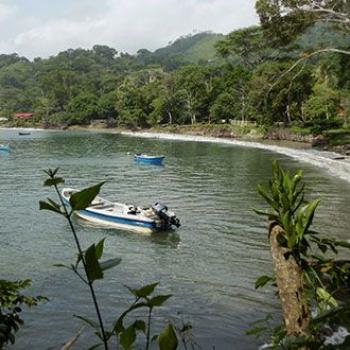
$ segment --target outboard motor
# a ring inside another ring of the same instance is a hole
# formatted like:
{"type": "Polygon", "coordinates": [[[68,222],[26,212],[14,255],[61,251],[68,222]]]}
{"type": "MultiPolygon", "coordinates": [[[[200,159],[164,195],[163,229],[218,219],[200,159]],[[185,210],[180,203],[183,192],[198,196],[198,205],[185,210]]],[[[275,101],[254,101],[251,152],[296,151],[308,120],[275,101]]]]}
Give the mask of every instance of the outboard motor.
{"type": "Polygon", "coordinates": [[[161,220],[162,224],[162,229],[170,229],[173,225],[177,227],[180,227],[180,222],[179,220],[173,212],[169,211],[167,206],[159,202],[158,202],[153,205],[152,204],[152,208],[157,215],[158,215],[161,220]]]}

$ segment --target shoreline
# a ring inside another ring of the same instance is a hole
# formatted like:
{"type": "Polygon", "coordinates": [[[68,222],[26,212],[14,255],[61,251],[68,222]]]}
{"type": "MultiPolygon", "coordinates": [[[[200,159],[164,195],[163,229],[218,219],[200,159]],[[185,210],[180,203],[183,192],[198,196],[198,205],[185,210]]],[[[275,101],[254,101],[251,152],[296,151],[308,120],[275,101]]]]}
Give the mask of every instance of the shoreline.
{"type": "Polygon", "coordinates": [[[222,137],[218,137],[179,133],[172,133],[152,130],[146,131],[132,131],[120,128],[107,128],[79,127],[75,126],[66,130],[56,129],[5,127],[0,127],[0,130],[19,130],[24,129],[34,131],[41,131],[49,132],[53,131],[70,132],[79,131],[118,134],[126,136],[175,141],[199,142],[203,142],[228,145],[249,148],[261,149],[290,157],[293,159],[321,168],[331,175],[340,178],[350,183],[350,157],[333,151],[319,150],[312,147],[311,143],[304,143],[292,141],[273,140],[255,139],[242,139],[222,137]]]}
{"type": "Polygon", "coordinates": [[[340,154],[332,151],[314,150],[310,144],[308,148],[293,147],[287,147],[276,144],[267,143],[256,141],[242,140],[222,138],[217,138],[209,136],[201,136],[163,133],[132,131],[121,131],[119,134],[132,137],[143,137],[143,138],[178,141],[197,142],[203,142],[228,145],[242,147],[260,149],[284,155],[296,160],[321,168],[331,175],[339,178],[348,182],[350,182],[350,157],[344,157],[340,154]]]}
{"type": "Polygon", "coordinates": [[[322,134],[316,135],[302,133],[285,127],[272,127],[266,131],[256,126],[248,125],[214,124],[174,125],[166,125],[144,129],[140,128],[112,127],[108,127],[103,123],[94,123],[85,126],[77,125],[49,127],[43,127],[40,124],[35,126],[14,126],[3,124],[0,129],[37,130],[50,131],[48,130],[59,131],[89,131],[115,134],[125,132],[152,133],[159,134],[157,133],[176,135],[186,135],[195,137],[199,136],[242,141],[257,142],[265,144],[281,145],[293,148],[311,148],[320,151],[333,152],[338,154],[339,156],[350,157],[350,142],[339,144],[333,144],[326,139],[322,134]]]}
{"type": "Polygon", "coordinates": [[[221,139],[224,143],[231,141],[238,144],[240,142],[254,144],[258,144],[276,146],[293,149],[307,149],[322,153],[330,154],[334,154],[335,157],[343,157],[350,160],[350,154],[342,149],[329,147],[323,148],[313,146],[314,139],[309,135],[306,137],[299,137],[299,135],[293,134],[291,138],[285,138],[264,137],[263,134],[253,133],[243,135],[237,134],[221,133],[222,129],[217,132],[207,132],[199,127],[192,129],[190,125],[188,129],[181,127],[175,127],[175,129],[162,128],[140,129],[134,130],[120,127],[112,128],[88,126],[87,127],[74,125],[64,130],[60,129],[42,129],[45,130],[80,131],[86,131],[106,133],[115,134],[134,135],[134,136],[146,134],[159,135],[170,135],[170,138],[174,139],[191,138],[199,141],[201,138],[213,140],[219,144],[221,139]]]}

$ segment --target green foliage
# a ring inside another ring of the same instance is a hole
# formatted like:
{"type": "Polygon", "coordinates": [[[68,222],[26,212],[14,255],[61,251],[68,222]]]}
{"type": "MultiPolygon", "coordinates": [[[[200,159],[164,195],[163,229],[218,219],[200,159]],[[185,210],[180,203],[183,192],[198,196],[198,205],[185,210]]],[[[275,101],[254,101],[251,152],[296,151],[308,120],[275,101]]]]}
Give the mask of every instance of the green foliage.
{"type": "Polygon", "coordinates": [[[255,289],[257,289],[263,287],[268,283],[276,280],[274,279],[276,278],[269,276],[263,275],[258,278],[255,283],[255,289]]]}
{"type": "Polygon", "coordinates": [[[23,319],[20,316],[22,309],[22,305],[25,305],[29,307],[36,306],[41,300],[47,300],[46,298],[41,296],[35,297],[29,296],[22,294],[21,290],[30,287],[31,283],[31,280],[16,281],[0,280],[0,350],[8,343],[15,344],[15,334],[24,323],[23,319]]]}
{"type": "Polygon", "coordinates": [[[327,120],[335,118],[340,107],[340,101],[339,94],[331,88],[326,85],[328,84],[324,83],[322,84],[315,84],[313,88],[313,93],[308,100],[304,103],[304,110],[305,118],[312,120],[320,120],[325,119],[327,120]]]}
{"type": "Polygon", "coordinates": [[[72,116],[69,121],[69,123],[74,124],[89,124],[90,121],[99,117],[98,99],[95,94],[91,93],[82,92],[70,99],[69,104],[68,102],[67,110],[72,116]]]}
{"type": "Polygon", "coordinates": [[[230,33],[222,40],[217,42],[216,47],[219,54],[223,57],[233,59],[237,58],[241,60],[244,65],[249,68],[253,68],[262,62],[267,53],[268,45],[263,35],[261,28],[256,26],[236,30],[230,33]]]}
{"type": "Polygon", "coordinates": [[[298,256],[306,251],[308,244],[305,236],[311,233],[309,229],[312,223],[315,211],[320,201],[316,200],[308,203],[304,198],[304,185],[300,185],[302,174],[301,170],[292,176],[281,168],[277,162],[273,162],[273,177],[269,184],[268,188],[258,185],[258,192],[265,200],[273,210],[267,212],[256,210],[258,214],[267,216],[271,220],[278,222],[283,228],[285,232],[284,236],[280,238],[282,244],[287,246],[290,250],[298,256]]]}
{"type": "Polygon", "coordinates": [[[215,59],[216,52],[214,46],[217,41],[221,39],[224,35],[207,32],[205,32],[192,35],[187,35],[179,38],[165,47],[157,50],[153,53],[149,55],[149,62],[162,64],[167,70],[171,70],[179,68],[179,66],[186,64],[195,64],[204,61],[210,61],[215,59]],[[176,59],[179,64],[174,64],[176,59]]]}
{"type": "Polygon", "coordinates": [[[173,350],[177,349],[178,345],[178,342],[176,334],[173,325],[169,324],[165,329],[159,336],[158,338],[159,348],[161,350],[173,350]]]}
{"type": "Polygon", "coordinates": [[[308,28],[318,22],[333,23],[337,25],[336,29],[347,31],[349,29],[350,7],[348,1],[327,0],[323,1],[303,0],[283,0],[279,1],[269,0],[256,0],[256,9],[260,19],[261,23],[266,35],[278,45],[286,45],[296,38],[308,28]]]}
{"type": "Polygon", "coordinates": [[[254,113],[261,124],[270,125],[276,122],[282,121],[289,125],[293,120],[301,120],[303,117],[303,104],[310,95],[312,87],[312,81],[311,66],[304,65],[299,72],[293,72],[283,75],[293,63],[290,61],[283,62],[267,62],[259,66],[254,72],[249,85],[249,93],[248,98],[249,102],[253,107],[251,113],[254,113]]]}
{"type": "MultiPolygon", "coordinates": [[[[103,183],[72,193],[69,202],[71,210],[69,210],[68,205],[64,200],[58,187],[60,184],[64,183],[64,179],[57,176],[58,168],[45,171],[49,178],[44,182],[44,186],[54,187],[61,204],[59,204],[50,199],[46,201],[40,201],[40,209],[52,211],[64,216],[67,220],[71,229],[77,248],[77,258],[75,263],[70,265],[60,264],[56,264],[57,267],[63,267],[74,272],[89,288],[94,305],[98,321],[92,320],[84,316],[75,315],[75,317],[81,320],[95,330],[95,334],[103,343],[94,345],[91,349],[98,348],[101,344],[107,350],[109,349],[109,342],[112,336],[116,337],[121,347],[126,350],[133,348],[137,339],[138,333],[144,334],[146,341],[145,349],[149,350],[151,345],[151,322],[153,309],[161,307],[172,295],[152,295],[160,282],[154,283],[137,288],[127,287],[133,295],[135,299],[131,306],[121,314],[114,323],[110,331],[106,330],[103,321],[98,302],[94,288],[94,281],[104,279],[104,271],[114,267],[120,264],[121,258],[115,258],[102,261],[104,250],[105,239],[100,240],[97,244],[92,244],[85,250],[82,249],[79,239],[74,227],[71,217],[74,212],[87,208],[99,193],[103,183]],[[138,319],[127,326],[125,324],[125,320],[133,310],[145,309],[148,311],[147,320],[138,319]],[[81,267],[83,268],[85,275],[81,274],[81,267]]],[[[178,344],[177,335],[175,331],[175,327],[168,325],[166,329],[159,337],[159,345],[161,349],[176,349],[178,344]]],[[[183,336],[187,329],[185,330],[179,330],[179,336],[183,336]]],[[[7,339],[12,339],[11,329],[7,339]]],[[[27,305],[31,299],[25,299],[27,305]]],[[[17,330],[18,326],[15,323],[14,330],[17,330]]],[[[1,305],[1,292],[0,294],[0,307],[1,305]]],[[[34,298],[32,302],[37,302],[34,298]]]]}
{"type": "MultiPolygon", "coordinates": [[[[142,333],[146,338],[146,350],[150,348],[151,342],[153,338],[156,340],[157,336],[151,337],[151,320],[153,309],[157,307],[161,307],[172,295],[159,295],[153,296],[152,294],[159,283],[157,282],[136,289],[136,288],[127,287],[130,292],[134,295],[135,299],[129,308],[125,311],[122,314],[115,322],[111,333],[115,332],[115,333],[124,349],[129,349],[136,341],[138,333],[142,333]],[[138,319],[128,326],[125,326],[125,320],[129,314],[135,310],[139,310],[141,309],[147,309],[148,313],[147,322],[141,319],[138,319]]],[[[171,349],[176,349],[178,342],[176,333],[175,333],[173,325],[168,325],[162,334],[158,336],[160,349],[167,349],[161,346],[165,344],[172,345],[171,349]],[[170,326],[172,330],[168,330],[170,326]]]]}
{"type": "MultiPolygon", "coordinates": [[[[291,175],[274,162],[273,167],[273,176],[267,188],[259,185],[258,190],[271,209],[266,211],[256,210],[258,214],[263,215],[276,222],[283,228],[283,232],[278,238],[278,243],[290,251],[284,254],[292,255],[302,270],[305,287],[305,291],[302,297],[309,307],[314,309],[317,314],[310,322],[309,331],[310,336],[291,337],[286,335],[283,327],[273,328],[269,325],[255,324],[249,334],[258,335],[262,333],[271,332],[272,345],[270,349],[298,349],[303,346],[312,349],[346,349],[349,339],[342,344],[333,346],[325,344],[326,330],[336,331],[339,326],[350,326],[350,305],[348,300],[349,292],[350,260],[337,260],[328,254],[337,255],[339,248],[350,250],[350,243],[330,238],[320,238],[318,233],[310,229],[319,200],[308,202],[304,199],[304,187],[301,183],[302,174],[299,170],[295,175],[291,175]]],[[[273,279],[268,276],[262,276],[256,282],[257,289],[273,279]]]]}
{"type": "Polygon", "coordinates": [[[103,186],[104,182],[103,182],[99,184],[82,190],[78,192],[72,194],[69,200],[72,210],[79,210],[86,209],[91,203],[99,193],[102,186],[103,186]]]}
{"type": "MultiPolygon", "coordinates": [[[[281,31],[276,29],[285,20],[280,15],[279,4],[275,5],[269,0],[262,0],[257,3],[258,12],[262,11],[268,17],[262,19],[262,28],[257,26],[236,30],[226,36],[210,33],[201,33],[180,38],[166,47],[152,52],[142,48],[135,56],[124,53],[119,54],[112,48],[98,44],[90,50],[78,49],[69,49],[47,59],[36,59],[32,62],[14,55],[0,55],[0,114],[11,118],[14,113],[24,111],[34,112],[34,120],[29,122],[46,127],[68,127],[73,124],[86,125],[100,119],[108,121],[108,127],[119,125],[130,128],[146,128],[162,124],[190,124],[235,119],[257,121],[263,126],[283,122],[288,125],[296,121],[322,120],[326,118],[340,118],[346,122],[349,117],[348,98],[350,59],[334,53],[323,58],[314,58],[309,64],[288,71],[302,51],[322,48],[333,40],[344,49],[349,41],[346,33],[340,33],[329,24],[317,23],[317,28],[310,28],[308,32],[287,47],[274,48],[270,37],[266,37],[270,11],[274,11],[273,32],[292,38],[294,27],[286,27],[281,31]]],[[[12,125],[28,125],[20,120],[10,120],[12,125]]],[[[294,9],[297,5],[281,1],[294,9]]],[[[299,29],[306,27],[310,24],[302,24],[299,29]]]]}
{"type": "Polygon", "coordinates": [[[175,85],[180,92],[181,90],[185,107],[184,114],[188,118],[184,121],[190,121],[192,125],[197,122],[199,115],[208,114],[207,105],[205,101],[209,99],[213,88],[210,69],[199,66],[185,66],[178,71],[175,77],[175,85]]]}

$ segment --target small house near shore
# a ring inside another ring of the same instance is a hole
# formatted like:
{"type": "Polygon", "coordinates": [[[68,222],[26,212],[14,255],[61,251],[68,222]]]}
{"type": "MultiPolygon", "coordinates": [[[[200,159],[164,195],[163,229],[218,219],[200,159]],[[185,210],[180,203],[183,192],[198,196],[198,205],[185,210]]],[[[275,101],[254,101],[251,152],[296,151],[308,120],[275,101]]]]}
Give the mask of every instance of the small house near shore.
{"type": "Polygon", "coordinates": [[[16,113],[13,115],[14,119],[29,120],[33,118],[33,113],[29,113],[28,112],[24,113],[16,113]]]}

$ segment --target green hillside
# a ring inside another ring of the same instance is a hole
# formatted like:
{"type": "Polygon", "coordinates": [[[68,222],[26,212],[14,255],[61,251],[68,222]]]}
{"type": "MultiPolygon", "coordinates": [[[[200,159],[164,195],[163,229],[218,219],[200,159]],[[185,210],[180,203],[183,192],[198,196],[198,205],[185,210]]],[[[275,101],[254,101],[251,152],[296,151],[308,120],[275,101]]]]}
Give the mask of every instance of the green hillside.
{"type": "Polygon", "coordinates": [[[220,40],[224,38],[224,35],[220,34],[209,34],[202,36],[201,40],[196,41],[196,42],[183,53],[188,58],[193,62],[197,62],[205,60],[206,61],[210,61],[216,59],[216,55],[215,44],[220,40]]]}
{"type": "Polygon", "coordinates": [[[154,57],[160,59],[175,55],[180,55],[192,62],[195,63],[202,60],[208,61],[214,58],[216,54],[216,51],[214,47],[216,42],[224,37],[225,35],[208,32],[204,32],[193,35],[190,34],[179,38],[169,45],[163,48],[157,49],[153,54],[154,57]]]}
{"type": "Polygon", "coordinates": [[[179,38],[165,47],[157,49],[153,52],[143,49],[138,51],[137,56],[141,64],[160,64],[168,70],[173,70],[186,63],[191,63],[210,62],[217,59],[215,45],[217,42],[225,37],[223,34],[219,34],[208,32],[202,32],[194,35],[190,34],[179,38]]]}

